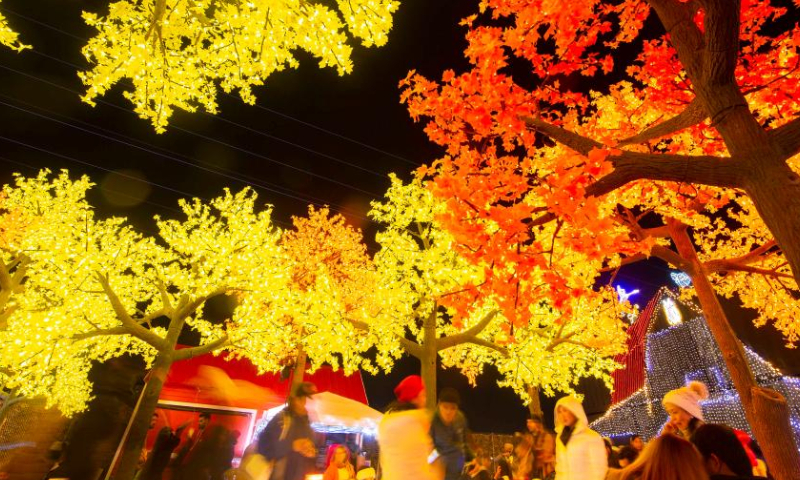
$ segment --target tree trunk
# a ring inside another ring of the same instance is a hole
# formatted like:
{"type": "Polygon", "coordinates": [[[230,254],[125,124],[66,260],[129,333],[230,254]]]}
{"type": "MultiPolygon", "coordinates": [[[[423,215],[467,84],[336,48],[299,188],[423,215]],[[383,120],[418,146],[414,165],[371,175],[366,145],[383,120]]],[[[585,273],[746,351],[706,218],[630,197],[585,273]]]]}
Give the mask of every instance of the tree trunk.
{"type": "Polygon", "coordinates": [[[528,406],[531,416],[536,416],[543,417],[543,412],[541,408],[541,403],[538,388],[532,386],[528,388],[528,394],[530,398],[530,402],[528,406]]]}
{"type": "Polygon", "coordinates": [[[159,353],[149,374],[149,378],[144,388],[142,398],[131,422],[131,426],[127,438],[123,439],[123,449],[114,479],[119,480],[133,480],[136,468],[149,428],[152,416],[156,409],[160,394],[173,361],[172,354],[159,353]]]}
{"type": "Polygon", "coordinates": [[[424,329],[423,342],[421,346],[422,354],[420,358],[421,366],[421,374],[426,390],[426,407],[430,410],[436,409],[437,395],[437,363],[438,357],[436,327],[436,307],[433,312],[425,321],[423,328],[424,329]]]}
{"type": "Polygon", "coordinates": [[[299,348],[292,376],[292,379],[289,391],[287,394],[287,397],[291,395],[303,381],[307,363],[307,355],[303,348],[299,348]]]}
{"type": "Polygon", "coordinates": [[[800,212],[800,178],[786,163],[774,164],[764,164],[758,163],[759,158],[753,162],[745,181],[745,190],[753,202],[759,214],[776,240],[788,262],[796,282],[800,285],[800,218],[796,212],[800,212]]]}
{"type": "Polygon", "coordinates": [[[780,393],[758,386],[747,363],[744,350],[731,327],[714,291],[704,267],[698,258],[694,247],[684,225],[670,220],[669,224],[671,236],[680,254],[690,265],[689,273],[696,291],[708,325],[722,353],[734,384],[739,394],[747,420],[757,441],[761,447],[772,475],[778,480],[800,479],[800,456],[794,441],[787,403],[780,393]]]}

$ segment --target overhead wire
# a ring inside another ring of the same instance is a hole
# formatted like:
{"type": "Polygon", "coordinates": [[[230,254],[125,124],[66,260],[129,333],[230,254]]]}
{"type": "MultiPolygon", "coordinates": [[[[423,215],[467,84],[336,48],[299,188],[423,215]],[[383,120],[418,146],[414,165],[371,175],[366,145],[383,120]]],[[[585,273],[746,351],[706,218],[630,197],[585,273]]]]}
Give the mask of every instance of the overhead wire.
{"type": "MultiPolygon", "coordinates": [[[[408,159],[402,156],[371,145],[367,143],[333,131],[312,123],[295,117],[272,108],[266,107],[255,103],[256,108],[273,114],[335,137],[370,150],[396,159],[415,167],[419,166],[419,163],[408,159]]],[[[87,41],[86,38],[79,36],[55,26],[15,11],[4,6],[0,6],[0,10],[28,21],[83,42],[87,41]]],[[[235,95],[223,92],[223,95],[230,97],[235,98],[235,95]]]]}
{"type": "MultiPolygon", "coordinates": [[[[278,136],[257,130],[253,128],[225,118],[218,114],[211,114],[203,111],[204,114],[228,124],[241,128],[255,134],[280,142],[333,161],[365,172],[383,178],[385,174],[316,150],[278,136]]],[[[382,154],[402,161],[415,167],[420,165],[405,158],[362,142],[299,119],[273,109],[256,104],[259,109],[263,110],[325,133],[382,154]]],[[[84,42],[89,40],[73,34],[53,25],[13,11],[4,7],[0,7],[0,11],[6,12],[45,27],[53,31],[84,42]]],[[[46,54],[37,50],[32,50],[32,53],[51,59],[77,69],[81,69],[85,67],[46,54]]],[[[224,96],[231,98],[238,98],[234,94],[222,92],[224,96]]]]}
{"type": "Polygon", "coordinates": [[[220,168],[221,171],[208,167],[206,162],[202,162],[196,159],[191,159],[202,165],[176,157],[175,155],[190,158],[172,151],[153,146],[146,142],[142,142],[120,133],[116,132],[64,115],[59,114],[38,106],[17,99],[13,99],[0,93],[0,98],[21,103],[27,106],[47,112],[51,115],[38,113],[26,108],[0,101],[0,105],[4,105],[10,108],[93,135],[131,147],[169,160],[177,163],[221,176],[225,178],[239,182],[254,188],[259,188],[307,204],[312,204],[318,207],[325,206],[334,207],[330,209],[364,220],[369,219],[340,205],[328,203],[316,197],[296,195],[282,191],[279,189],[293,191],[268,182],[253,181],[235,174],[231,174],[229,169],[220,168]],[[103,134],[59,119],[53,116],[59,116],[107,133],[103,134]],[[109,135],[116,135],[127,139],[127,142],[109,135]],[[152,148],[134,144],[134,141],[140,142],[152,148]],[[171,154],[162,153],[157,150],[167,151],[171,154]]]}

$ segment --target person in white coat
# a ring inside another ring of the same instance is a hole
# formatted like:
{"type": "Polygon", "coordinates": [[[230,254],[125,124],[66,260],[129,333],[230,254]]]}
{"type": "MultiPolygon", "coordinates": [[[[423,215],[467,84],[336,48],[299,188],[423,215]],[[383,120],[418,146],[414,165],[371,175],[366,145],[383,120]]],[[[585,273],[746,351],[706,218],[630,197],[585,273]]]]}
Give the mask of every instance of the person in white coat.
{"type": "Polygon", "coordinates": [[[438,472],[432,464],[436,456],[430,434],[431,414],[425,409],[426,397],[425,387],[420,376],[412,375],[404,379],[394,390],[397,400],[386,412],[378,427],[378,439],[380,450],[380,464],[382,472],[381,480],[441,480],[444,472],[438,472]]]}
{"type": "Polygon", "coordinates": [[[604,480],[606,476],[608,467],[605,447],[601,436],[589,428],[588,420],[580,400],[574,397],[569,396],[561,398],[557,403],[555,411],[556,427],[556,455],[555,480],[604,480]]]}

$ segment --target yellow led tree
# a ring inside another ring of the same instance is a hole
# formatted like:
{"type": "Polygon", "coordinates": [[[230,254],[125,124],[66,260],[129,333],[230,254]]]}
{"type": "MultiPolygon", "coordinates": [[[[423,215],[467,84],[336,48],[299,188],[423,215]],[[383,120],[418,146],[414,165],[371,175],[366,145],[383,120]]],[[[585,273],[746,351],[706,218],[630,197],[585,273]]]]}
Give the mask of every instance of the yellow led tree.
{"type": "MultiPolygon", "coordinates": [[[[287,276],[278,244],[281,233],[271,223],[271,209],[255,212],[255,195],[248,190],[219,197],[207,204],[198,200],[181,202],[185,220],[158,220],[162,247],[152,238],[145,238],[119,219],[97,220],[83,198],[89,180],[72,184],[64,174],[51,184],[44,174],[34,179],[18,179],[16,187],[5,187],[4,212],[18,212],[38,220],[41,215],[53,215],[53,222],[40,221],[16,248],[26,256],[23,291],[13,295],[14,309],[7,317],[2,336],[4,354],[1,361],[8,371],[7,385],[25,395],[43,395],[68,413],[84,408],[91,386],[86,378],[90,363],[125,354],[142,354],[151,368],[119,467],[119,478],[131,478],[161,389],[173,362],[220,350],[251,358],[261,371],[277,371],[287,351],[295,349],[279,324],[287,314],[287,276]],[[205,320],[203,310],[206,300],[222,294],[235,295],[240,302],[230,318],[220,325],[205,320]],[[178,338],[185,329],[193,329],[201,334],[200,346],[178,349],[178,338]]],[[[4,259],[6,267],[14,263],[9,256],[4,259]]]]}
{"type": "MultiPolygon", "coordinates": [[[[495,284],[487,279],[499,273],[493,265],[475,265],[458,252],[453,236],[441,227],[438,219],[447,211],[447,203],[438,201],[418,179],[406,185],[393,175],[385,203],[374,202],[370,216],[385,226],[376,238],[381,247],[374,259],[378,275],[375,294],[380,299],[379,314],[363,327],[378,332],[378,361],[389,363],[404,352],[420,359],[423,378],[428,386],[428,403],[433,406],[436,396],[436,368],[440,355],[444,366],[458,366],[472,381],[488,362],[495,364],[503,375],[501,383],[512,387],[523,397],[527,396],[528,386],[538,387],[549,393],[555,390],[570,391],[580,378],[591,376],[605,378],[615,364],[609,359],[623,348],[624,333],[620,317],[631,305],[617,305],[609,290],[591,291],[591,281],[580,280],[582,259],[575,255],[571,265],[577,269],[570,287],[586,291],[584,297],[564,298],[557,304],[547,303],[538,291],[545,281],[535,273],[514,284],[511,292],[484,288],[495,284]]],[[[503,268],[523,270],[529,266],[505,264],[503,268]]],[[[557,259],[565,265],[570,260],[555,252],[557,259]]]]}
{"type": "Polygon", "coordinates": [[[284,252],[291,296],[291,315],[285,318],[295,328],[297,351],[292,355],[295,365],[292,383],[293,387],[302,382],[308,359],[313,369],[325,363],[336,369],[342,366],[348,375],[360,369],[376,373],[375,366],[363,355],[375,342],[375,333],[366,334],[354,327],[353,322],[363,322],[376,313],[374,289],[375,270],[359,231],[346,224],[344,217],[338,214],[331,216],[327,207],[317,210],[309,206],[308,217],[293,217],[294,229],[284,231],[281,243],[284,252]]]}
{"type": "Polygon", "coordinates": [[[130,80],[134,90],[124,92],[139,115],[151,121],[157,132],[164,132],[175,107],[191,112],[199,108],[212,113],[217,113],[219,88],[228,93],[237,91],[244,102],[251,104],[256,100],[251,87],[263,84],[272,73],[299,66],[294,50],[303,50],[317,58],[321,67],[334,67],[341,76],[352,71],[351,48],[345,30],[366,46],[381,46],[386,43],[392,24],[392,16],[399,6],[396,0],[337,0],[335,9],[322,2],[303,0],[253,0],[245,2],[222,0],[122,0],[111,3],[107,16],[84,13],[85,22],[99,31],[82,50],[93,68],[79,74],[87,88],[83,100],[91,104],[121,80],[130,80]]]}
{"type": "Polygon", "coordinates": [[[20,42],[18,33],[11,29],[5,17],[0,13],[0,44],[19,52],[30,47],[20,42]]]}

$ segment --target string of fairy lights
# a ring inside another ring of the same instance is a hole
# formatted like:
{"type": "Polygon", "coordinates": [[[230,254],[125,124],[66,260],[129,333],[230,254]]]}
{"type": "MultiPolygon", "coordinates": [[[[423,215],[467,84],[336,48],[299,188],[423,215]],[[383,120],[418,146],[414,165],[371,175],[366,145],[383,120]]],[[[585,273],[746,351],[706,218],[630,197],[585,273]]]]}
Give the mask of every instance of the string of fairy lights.
{"type": "MultiPolygon", "coordinates": [[[[692,302],[681,302],[670,289],[663,288],[653,300],[659,306],[648,311],[649,315],[641,320],[646,321],[648,330],[645,341],[645,376],[644,385],[625,399],[612,406],[603,416],[592,423],[592,428],[605,436],[619,438],[639,434],[648,439],[657,436],[668,417],[661,403],[664,394],[693,380],[701,381],[709,387],[710,398],[701,404],[706,422],[721,423],[751,433],[742,405],[725,364],[722,354],[707,325],[700,308],[692,302]],[[682,319],[680,307],[692,313],[692,318],[682,319]]],[[[746,358],[759,385],[776,390],[786,398],[790,410],[791,422],[796,440],[800,440],[800,378],[785,375],[745,345],[746,358]]]]}

